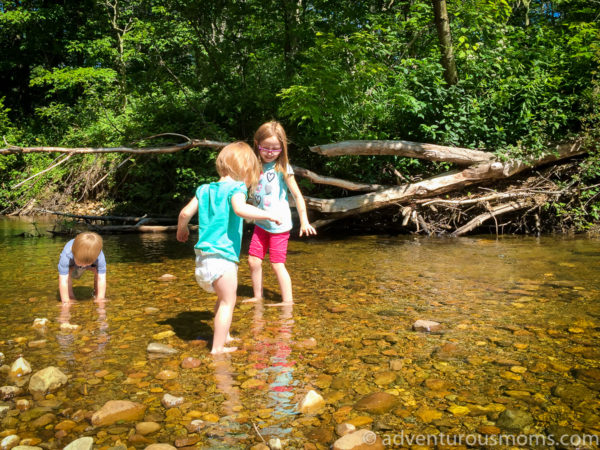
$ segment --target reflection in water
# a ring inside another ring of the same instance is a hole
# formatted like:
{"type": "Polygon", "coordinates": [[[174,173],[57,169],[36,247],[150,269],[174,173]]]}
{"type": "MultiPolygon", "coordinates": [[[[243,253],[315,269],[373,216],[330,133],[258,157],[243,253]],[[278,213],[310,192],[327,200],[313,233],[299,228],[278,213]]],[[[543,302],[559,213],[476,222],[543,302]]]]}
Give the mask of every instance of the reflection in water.
{"type": "Polygon", "coordinates": [[[239,388],[234,384],[233,371],[230,354],[218,354],[213,356],[214,376],[217,390],[225,395],[225,400],[222,405],[222,409],[225,413],[226,416],[232,416],[236,412],[240,410],[241,405],[239,395],[239,388]]]}
{"type": "Polygon", "coordinates": [[[291,345],[294,321],[293,316],[293,305],[278,306],[279,318],[272,326],[268,327],[269,332],[275,331],[275,336],[262,334],[265,327],[264,310],[264,305],[261,301],[254,304],[254,311],[252,329],[254,341],[253,352],[250,358],[258,372],[258,377],[268,381],[268,400],[264,406],[273,410],[272,416],[279,424],[265,427],[262,431],[267,435],[271,435],[281,437],[291,432],[293,427],[281,425],[281,421],[296,413],[296,405],[292,402],[294,394],[293,390],[298,383],[293,377],[295,361],[289,359],[292,350],[291,345]]]}
{"type": "Polygon", "coordinates": [[[96,340],[97,344],[96,352],[99,356],[103,353],[104,349],[110,338],[108,321],[106,315],[106,304],[107,300],[105,299],[95,299],[94,301],[97,307],[96,309],[97,315],[98,330],[96,334],[96,340]]]}
{"type": "Polygon", "coordinates": [[[65,361],[74,362],[74,356],[75,328],[71,322],[71,308],[74,302],[64,303],[61,302],[59,313],[57,320],[60,325],[60,328],[56,337],[58,343],[61,350],[61,356],[65,361]]]}

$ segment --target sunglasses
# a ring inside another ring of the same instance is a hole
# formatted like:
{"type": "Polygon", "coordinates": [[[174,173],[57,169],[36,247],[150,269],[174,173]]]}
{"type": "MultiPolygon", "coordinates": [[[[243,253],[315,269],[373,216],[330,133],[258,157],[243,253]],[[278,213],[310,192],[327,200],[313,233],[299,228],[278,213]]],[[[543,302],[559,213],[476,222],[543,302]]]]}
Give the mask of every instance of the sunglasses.
{"type": "Polygon", "coordinates": [[[258,148],[260,152],[277,154],[281,152],[282,150],[281,148],[275,149],[271,149],[265,148],[259,145],[258,148]]]}

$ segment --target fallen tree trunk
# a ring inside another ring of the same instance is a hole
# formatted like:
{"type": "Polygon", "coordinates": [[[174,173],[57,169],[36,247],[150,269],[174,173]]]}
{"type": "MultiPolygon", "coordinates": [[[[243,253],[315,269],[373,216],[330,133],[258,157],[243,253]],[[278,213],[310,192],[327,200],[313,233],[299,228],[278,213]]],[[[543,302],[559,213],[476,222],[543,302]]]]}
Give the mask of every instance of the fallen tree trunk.
{"type": "Polygon", "coordinates": [[[145,223],[151,222],[164,223],[173,223],[177,222],[177,218],[153,218],[145,216],[117,216],[107,215],[103,216],[87,215],[80,215],[55,211],[38,208],[34,208],[34,211],[46,214],[50,214],[85,220],[86,221],[102,221],[107,222],[112,221],[131,222],[138,223],[142,221],[145,223]]]}
{"type": "Polygon", "coordinates": [[[331,199],[320,199],[312,197],[306,197],[307,207],[328,214],[337,214],[338,218],[345,217],[374,210],[390,204],[404,202],[418,198],[425,198],[459,189],[473,184],[510,177],[522,171],[554,161],[585,153],[580,141],[570,144],[564,144],[556,147],[556,152],[536,159],[532,159],[526,162],[516,161],[501,162],[497,161],[483,163],[458,171],[451,172],[427,179],[421,182],[394,187],[371,193],[343,198],[331,199]]]}
{"type": "Polygon", "coordinates": [[[374,140],[370,141],[366,140],[353,140],[319,146],[310,147],[310,151],[329,157],[347,155],[393,155],[438,161],[449,162],[461,165],[470,165],[478,162],[495,160],[495,156],[491,153],[487,152],[456,147],[450,147],[424,143],[417,143],[408,141],[374,140]]]}
{"type": "Polygon", "coordinates": [[[152,154],[160,154],[173,153],[188,149],[201,147],[208,148],[222,148],[229,143],[208,140],[190,139],[185,136],[172,133],[168,133],[144,138],[148,139],[170,135],[178,136],[187,140],[184,143],[159,147],[140,148],[120,147],[108,147],[94,148],[90,147],[76,148],[54,147],[38,146],[40,147],[25,147],[9,145],[5,148],[0,149],[0,155],[8,154],[29,153],[54,153],[85,154],[115,153],[152,154]]]}
{"type": "MultiPolygon", "coordinates": [[[[93,231],[96,231],[104,233],[126,233],[130,232],[141,233],[154,233],[175,232],[177,229],[177,225],[160,226],[158,225],[154,226],[150,225],[115,225],[97,226],[88,224],[88,228],[93,231]]],[[[190,229],[197,229],[197,226],[189,226],[190,229]]]]}

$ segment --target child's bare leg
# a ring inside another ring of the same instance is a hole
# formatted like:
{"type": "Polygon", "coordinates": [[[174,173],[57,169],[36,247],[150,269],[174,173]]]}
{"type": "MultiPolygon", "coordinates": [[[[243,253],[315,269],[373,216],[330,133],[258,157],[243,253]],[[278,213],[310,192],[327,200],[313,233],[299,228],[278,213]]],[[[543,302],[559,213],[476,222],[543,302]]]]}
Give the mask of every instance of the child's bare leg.
{"type": "Polygon", "coordinates": [[[275,273],[280,287],[282,299],[282,304],[293,304],[292,284],[291,279],[287,270],[284,263],[271,263],[272,267],[275,273]]]}
{"type": "MultiPolygon", "coordinates": [[[[225,340],[225,343],[229,343],[238,339],[231,336],[229,331],[228,330],[227,336],[225,340]]],[[[217,300],[216,304],[215,302],[214,313],[215,317],[216,317],[220,304],[220,300],[217,300]]]]}
{"type": "Polygon", "coordinates": [[[233,313],[236,301],[237,287],[237,272],[232,271],[226,273],[212,284],[218,297],[215,312],[213,344],[211,354],[218,354],[236,351],[238,347],[225,347],[229,337],[229,330],[231,325],[233,313]]]}
{"type": "Polygon", "coordinates": [[[248,299],[243,300],[243,303],[251,303],[256,302],[262,300],[263,296],[262,275],[262,260],[255,256],[249,256],[248,261],[250,269],[253,289],[253,297],[248,299]]]}

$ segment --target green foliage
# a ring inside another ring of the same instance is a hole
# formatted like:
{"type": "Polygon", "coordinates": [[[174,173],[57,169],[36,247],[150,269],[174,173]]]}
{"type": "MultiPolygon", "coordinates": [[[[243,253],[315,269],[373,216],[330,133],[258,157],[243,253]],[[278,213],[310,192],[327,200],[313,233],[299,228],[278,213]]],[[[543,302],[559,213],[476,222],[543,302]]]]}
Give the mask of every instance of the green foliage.
{"type": "MultiPolygon", "coordinates": [[[[305,2],[219,2],[136,0],[110,4],[93,0],[66,0],[59,5],[49,2],[3,2],[0,20],[0,130],[11,144],[67,146],[151,146],[174,142],[177,138],[143,139],[159,133],[178,133],[193,138],[221,140],[250,139],[258,124],[275,117],[283,122],[290,138],[292,162],[332,176],[373,183],[393,184],[447,170],[450,166],[391,156],[322,158],[307,151],[307,146],[351,139],[397,139],[483,149],[507,158],[526,158],[544,153],[549,143],[578,135],[596,136],[599,124],[597,82],[600,59],[600,27],[594,6],[585,0],[559,0],[555,2],[472,0],[448,3],[459,82],[453,87],[446,86],[430,1],[367,2],[316,0],[305,2]]],[[[34,196],[62,195],[74,202],[90,194],[142,212],[173,211],[193,195],[196,185],[214,179],[214,151],[196,150],[167,155],[138,156],[116,169],[128,155],[72,157],[68,162],[14,190],[9,187],[48,167],[58,155],[0,156],[0,204],[2,208],[23,206],[34,196]],[[109,171],[109,177],[91,193],[85,174],[94,173],[97,179],[109,171]]],[[[579,182],[593,185],[597,161],[591,156],[579,182]]],[[[302,187],[316,196],[330,189],[306,183],[302,187]]],[[[595,194],[582,189],[582,198],[589,195],[586,211],[593,211],[595,194]]]]}

